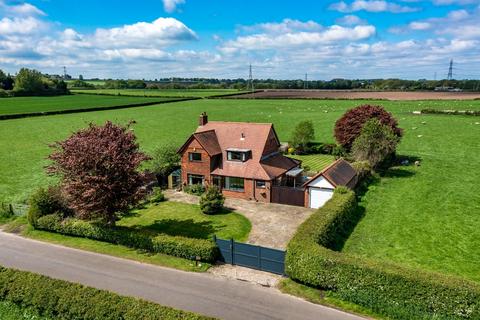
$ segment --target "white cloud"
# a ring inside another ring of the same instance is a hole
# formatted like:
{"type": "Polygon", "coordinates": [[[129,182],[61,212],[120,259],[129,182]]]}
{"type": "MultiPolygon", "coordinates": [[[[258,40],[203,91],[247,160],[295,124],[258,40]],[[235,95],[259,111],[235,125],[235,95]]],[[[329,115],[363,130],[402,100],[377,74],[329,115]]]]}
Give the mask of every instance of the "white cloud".
{"type": "Polygon", "coordinates": [[[338,11],[346,13],[351,12],[362,11],[373,12],[377,13],[380,12],[403,13],[410,12],[414,12],[419,10],[419,8],[407,6],[403,6],[395,3],[382,0],[356,0],[349,4],[343,1],[338,2],[330,5],[329,9],[338,11]]]}
{"type": "Polygon", "coordinates": [[[232,53],[238,50],[257,50],[280,49],[287,49],[291,47],[295,47],[304,46],[308,47],[321,45],[336,41],[355,41],[369,38],[375,34],[375,27],[370,25],[362,26],[356,26],[352,28],[343,27],[338,25],[334,25],[317,32],[308,32],[304,31],[283,33],[282,34],[272,33],[263,33],[237,37],[235,40],[226,41],[220,49],[226,53],[232,53]]]}
{"type": "Polygon", "coordinates": [[[186,3],[185,2],[185,0],[163,0],[164,7],[165,11],[170,13],[174,12],[177,8],[178,5],[186,3]]]}
{"type": "Polygon", "coordinates": [[[465,5],[478,3],[478,0],[432,0],[433,4],[441,6],[444,5],[465,5]]]}
{"type": "Polygon", "coordinates": [[[322,29],[322,26],[316,22],[311,20],[303,22],[303,21],[292,19],[287,18],[280,22],[273,22],[256,24],[251,26],[240,26],[238,31],[250,32],[261,31],[271,33],[283,33],[299,31],[311,31],[318,30],[322,29]]]}
{"type": "Polygon", "coordinates": [[[426,30],[431,28],[433,26],[430,23],[426,22],[412,22],[409,24],[409,28],[412,30],[426,30]]]}
{"type": "Polygon", "coordinates": [[[197,39],[196,34],[183,23],[173,18],[159,18],[152,22],[140,22],[133,24],[115,28],[105,29],[97,29],[95,33],[91,38],[99,47],[149,47],[157,45],[168,45],[176,42],[193,40],[197,39]]]}
{"type": "Polygon", "coordinates": [[[339,24],[351,26],[352,25],[367,24],[367,21],[355,15],[346,15],[336,20],[336,23],[339,24]]]}
{"type": "Polygon", "coordinates": [[[17,17],[11,18],[5,17],[0,20],[0,37],[9,35],[14,34],[27,34],[36,33],[40,32],[46,28],[46,23],[33,17],[29,17],[23,18],[17,17]]]}
{"type": "Polygon", "coordinates": [[[8,11],[9,11],[14,14],[23,15],[46,15],[43,11],[39,9],[35,6],[28,3],[24,3],[19,5],[8,6],[8,11]]]}

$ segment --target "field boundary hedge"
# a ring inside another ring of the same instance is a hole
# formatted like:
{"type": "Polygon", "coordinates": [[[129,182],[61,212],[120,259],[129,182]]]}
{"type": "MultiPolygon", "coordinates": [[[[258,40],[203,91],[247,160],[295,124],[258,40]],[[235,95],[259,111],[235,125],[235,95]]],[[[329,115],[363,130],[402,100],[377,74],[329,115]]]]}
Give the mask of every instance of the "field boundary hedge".
{"type": "Polygon", "coordinates": [[[292,279],[311,286],[332,291],[341,299],[352,302],[394,319],[480,319],[480,284],[460,278],[401,266],[391,263],[382,262],[331,250],[339,233],[347,228],[357,209],[356,197],[353,191],[337,189],[332,198],[301,225],[287,247],[286,272],[292,279]]]}
{"type": "MultiPolygon", "coordinates": [[[[170,100],[166,100],[138,103],[129,104],[113,106],[94,107],[90,108],[72,109],[58,110],[52,111],[38,112],[0,115],[0,120],[20,119],[22,118],[44,116],[53,115],[68,114],[86,112],[90,112],[108,110],[112,110],[129,108],[146,106],[169,103],[185,101],[201,99],[194,97],[185,98],[165,97],[164,99],[172,99],[170,100]]],[[[155,99],[154,97],[151,99],[155,99]]]]}
{"type": "Polygon", "coordinates": [[[10,302],[24,308],[28,308],[43,316],[55,319],[88,320],[115,320],[119,319],[130,320],[143,319],[147,320],[168,319],[183,319],[187,320],[202,319],[213,319],[190,312],[179,310],[143,300],[119,295],[115,293],[65,281],[53,279],[43,275],[7,268],[0,266],[0,300],[10,302]]]}
{"type": "Polygon", "coordinates": [[[421,114],[431,114],[450,115],[461,115],[476,116],[480,116],[480,111],[470,110],[442,110],[432,109],[426,108],[428,109],[423,109],[421,110],[421,114]]]}
{"type": "Polygon", "coordinates": [[[154,253],[161,253],[187,259],[194,260],[198,257],[203,261],[209,262],[213,262],[217,256],[218,250],[216,245],[212,240],[182,237],[183,236],[172,236],[164,234],[157,234],[153,235],[145,232],[124,227],[107,227],[73,218],[62,219],[58,214],[51,214],[38,218],[35,224],[36,229],[59,233],[66,235],[86,238],[125,246],[154,253]]]}

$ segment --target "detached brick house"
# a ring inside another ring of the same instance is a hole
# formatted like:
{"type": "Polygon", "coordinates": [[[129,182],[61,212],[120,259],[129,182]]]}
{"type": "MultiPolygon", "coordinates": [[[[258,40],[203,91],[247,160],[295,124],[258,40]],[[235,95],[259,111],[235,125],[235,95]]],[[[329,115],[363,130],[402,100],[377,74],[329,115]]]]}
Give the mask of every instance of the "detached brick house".
{"type": "MultiPolygon", "coordinates": [[[[294,181],[297,175],[302,172],[299,168],[300,162],[282,155],[279,151],[280,142],[272,124],[260,123],[229,122],[209,121],[206,113],[201,113],[199,120],[199,126],[178,151],[181,156],[181,172],[183,184],[188,185],[200,184],[207,185],[213,184],[220,187],[225,196],[247,199],[265,202],[279,202],[272,198],[279,197],[278,193],[272,192],[273,186],[282,186],[288,181],[294,181]]],[[[300,191],[297,197],[301,201],[297,204],[304,206],[304,190],[296,189],[291,192],[300,191]]]]}

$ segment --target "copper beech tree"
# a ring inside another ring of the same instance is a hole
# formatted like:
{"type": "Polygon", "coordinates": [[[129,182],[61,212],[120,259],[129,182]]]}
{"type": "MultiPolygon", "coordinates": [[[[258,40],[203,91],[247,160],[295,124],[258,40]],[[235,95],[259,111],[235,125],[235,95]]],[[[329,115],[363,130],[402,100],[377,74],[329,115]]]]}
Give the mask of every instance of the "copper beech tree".
{"type": "Polygon", "coordinates": [[[367,105],[362,105],[347,111],[341,118],[336,121],[334,132],[335,137],[338,143],[340,144],[348,150],[352,147],[354,141],[359,136],[364,125],[369,120],[375,118],[382,124],[391,128],[394,134],[398,137],[402,137],[402,129],[398,128],[397,120],[381,106],[367,105]]]}
{"type": "Polygon", "coordinates": [[[87,128],[79,130],[64,141],[57,142],[50,146],[55,150],[48,158],[53,162],[47,168],[47,172],[61,177],[61,186],[69,205],[74,211],[77,217],[83,219],[98,219],[110,225],[114,225],[117,217],[117,212],[124,210],[137,203],[143,196],[141,189],[143,176],[138,169],[142,162],[149,159],[147,155],[141,152],[134,133],[130,129],[130,124],[124,127],[108,121],[102,126],[91,124],[87,128]]]}

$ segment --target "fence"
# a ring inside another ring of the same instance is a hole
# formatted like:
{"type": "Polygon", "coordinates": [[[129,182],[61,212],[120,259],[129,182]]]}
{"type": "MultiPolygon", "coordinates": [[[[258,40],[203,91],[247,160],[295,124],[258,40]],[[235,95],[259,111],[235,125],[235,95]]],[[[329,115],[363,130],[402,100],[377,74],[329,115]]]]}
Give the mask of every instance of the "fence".
{"type": "Polygon", "coordinates": [[[279,186],[272,186],[272,196],[271,201],[274,203],[299,206],[304,206],[305,200],[305,190],[291,187],[279,186]]]}
{"type": "Polygon", "coordinates": [[[285,267],[285,251],[259,246],[236,242],[233,240],[225,240],[214,237],[214,239],[220,251],[220,261],[233,265],[237,265],[260,270],[283,275],[285,267]]]}

